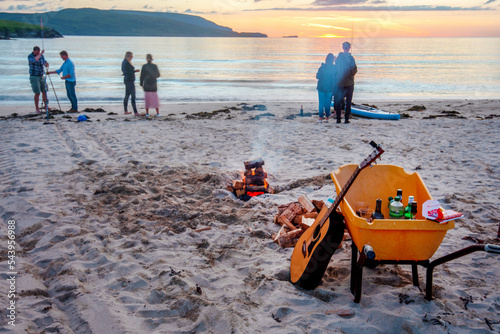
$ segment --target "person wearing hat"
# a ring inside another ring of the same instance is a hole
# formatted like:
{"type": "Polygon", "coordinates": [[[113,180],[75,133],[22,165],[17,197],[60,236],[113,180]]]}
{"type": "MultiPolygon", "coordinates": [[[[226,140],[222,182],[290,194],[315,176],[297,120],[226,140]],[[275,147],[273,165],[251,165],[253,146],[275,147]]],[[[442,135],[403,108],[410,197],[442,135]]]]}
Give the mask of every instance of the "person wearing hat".
{"type": "Polygon", "coordinates": [[[147,54],[146,59],[148,63],[144,64],[141,70],[140,81],[140,85],[143,87],[145,96],[145,101],[146,117],[149,117],[149,108],[155,108],[157,117],[161,116],[159,112],[159,99],[157,93],[157,80],[160,76],[159,70],[156,64],[153,64],[153,58],[151,54],[147,54]]]}
{"type": "Polygon", "coordinates": [[[41,93],[43,101],[47,106],[47,93],[45,88],[45,82],[43,78],[45,72],[44,67],[49,67],[49,63],[45,61],[44,55],[44,50],[40,50],[39,46],[35,46],[32,53],[28,57],[30,79],[30,83],[34,94],[34,101],[36,109],[36,113],[41,113],[39,106],[39,97],[41,93]]]}
{"type": "Polygon", "coordinates": [[[357,72],[357,66],[353,56],[350,54],[351,44],[347,41],[342,44],[343,52],[340,52],[336,60],[337,80],[337,88],[334,92],[334,109],[336,113],[337,123],[341,123],[341,110],[345,98],[345,123],[350,123],[349,119],[350,117],[352,100],[354,89],[354,77],[357,72]]]}

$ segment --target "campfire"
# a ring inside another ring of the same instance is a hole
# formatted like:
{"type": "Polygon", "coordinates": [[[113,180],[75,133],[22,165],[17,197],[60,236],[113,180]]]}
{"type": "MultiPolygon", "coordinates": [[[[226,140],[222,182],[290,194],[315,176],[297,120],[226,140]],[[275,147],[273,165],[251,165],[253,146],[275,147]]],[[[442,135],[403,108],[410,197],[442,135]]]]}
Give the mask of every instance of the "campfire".
{"type": "Polygon", "coordinates": [[[274,193],[267,181],[267,174],[263,168],[264,162],[261,158],[256,160],[244,162],[245,171],[241,173],[241,180],[234,180],[232,185],[228,186],[228,190],[234,193],[239,199],[248,200],[252,197],[261,195],[267,193],[274,193]]]}

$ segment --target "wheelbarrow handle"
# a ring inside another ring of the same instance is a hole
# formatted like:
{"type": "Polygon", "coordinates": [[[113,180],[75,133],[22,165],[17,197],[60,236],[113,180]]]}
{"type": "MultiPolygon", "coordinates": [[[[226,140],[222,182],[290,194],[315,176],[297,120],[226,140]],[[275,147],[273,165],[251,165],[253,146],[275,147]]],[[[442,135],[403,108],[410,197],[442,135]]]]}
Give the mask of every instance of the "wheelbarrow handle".
{"type": "Polygon", "coordinates": [[[484,248],[485,251],[491,253],[495,253],[500,254],[500,245],[486,244],[484,248]]]}

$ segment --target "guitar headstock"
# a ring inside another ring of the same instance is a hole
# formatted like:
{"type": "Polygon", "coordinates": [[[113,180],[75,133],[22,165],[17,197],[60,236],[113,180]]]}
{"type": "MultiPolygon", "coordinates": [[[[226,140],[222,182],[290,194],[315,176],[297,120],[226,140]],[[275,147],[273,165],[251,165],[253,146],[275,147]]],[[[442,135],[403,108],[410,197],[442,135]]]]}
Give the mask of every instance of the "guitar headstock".
{"type": "Polygon", "coordinates": [[[384,150],[377,144],[373,141],[371,141],[370,144],[375,150],[359,165],[360,170],[369,166],[378,158],[384,153],[384,150]]]}

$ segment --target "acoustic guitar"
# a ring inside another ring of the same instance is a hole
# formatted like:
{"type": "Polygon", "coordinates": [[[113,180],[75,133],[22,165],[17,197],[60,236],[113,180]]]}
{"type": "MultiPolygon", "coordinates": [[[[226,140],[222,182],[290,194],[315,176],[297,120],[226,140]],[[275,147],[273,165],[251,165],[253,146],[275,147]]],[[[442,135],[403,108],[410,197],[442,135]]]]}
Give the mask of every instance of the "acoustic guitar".
{"type": "Polygon", "coordinates": [[[345,226],[343,222],[343,216],[336,211],[340,203],[356,178],[363,169],[371,165],[385,151],[373,141],[369,143],[375,150],[357,167],[336,198],[334,202],[329,208],[325,205],[320,212],[312,226],[307,229],[299,239],[294,249],[291,260],[290,273],[291,282],[295,285],[308,290],[314,289],[319,285],[331,258],[343,239],[345,226]]]}

